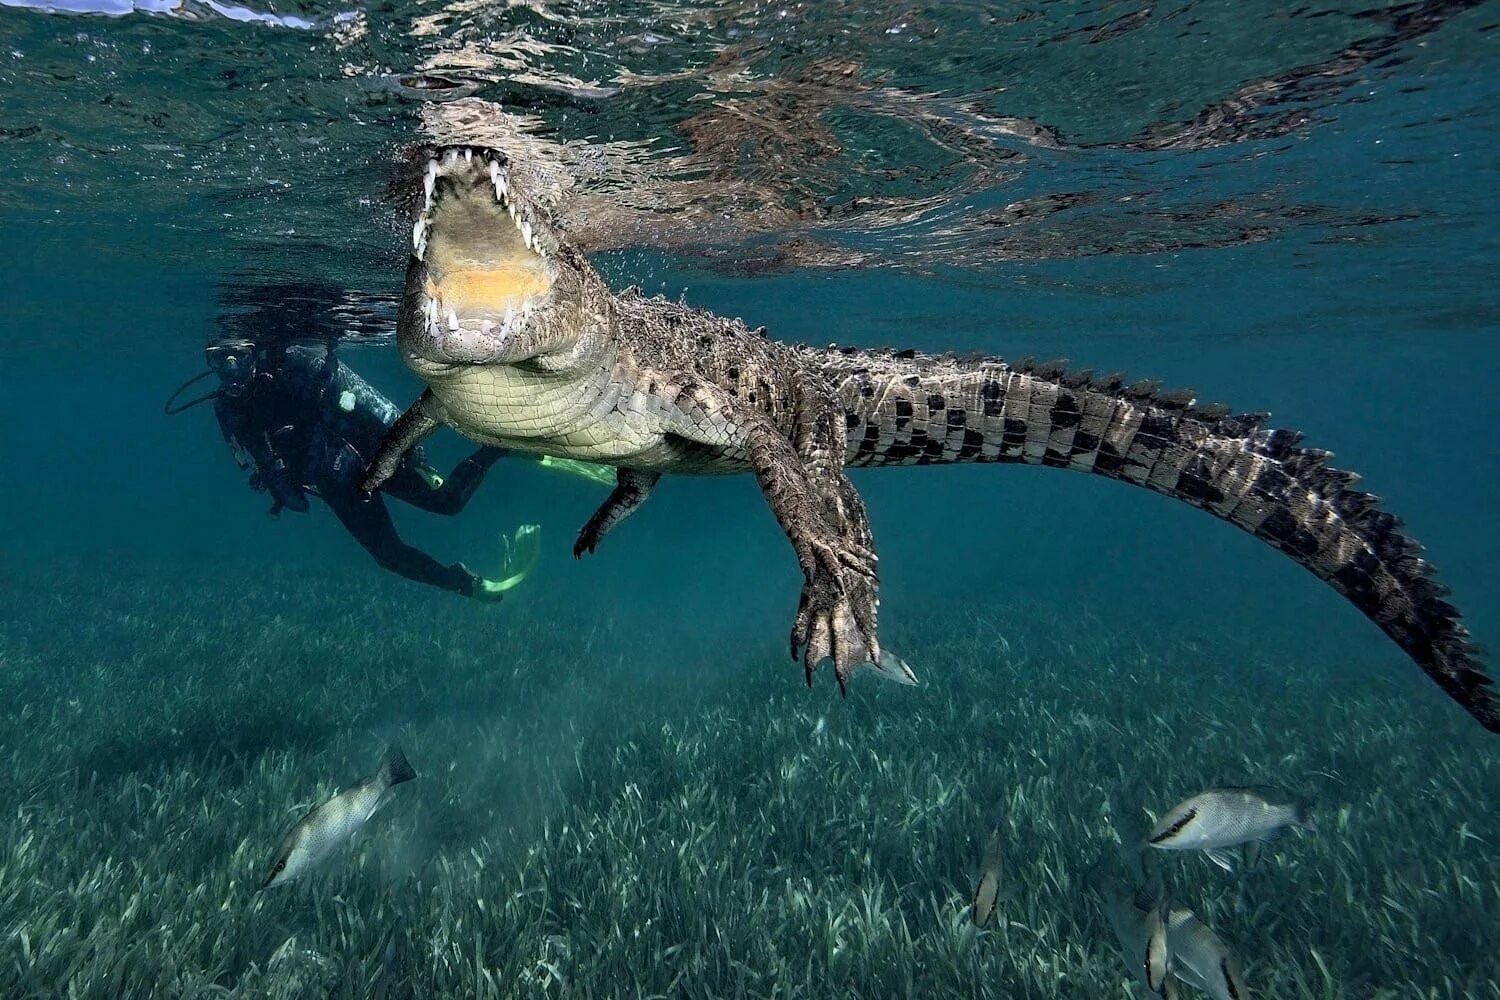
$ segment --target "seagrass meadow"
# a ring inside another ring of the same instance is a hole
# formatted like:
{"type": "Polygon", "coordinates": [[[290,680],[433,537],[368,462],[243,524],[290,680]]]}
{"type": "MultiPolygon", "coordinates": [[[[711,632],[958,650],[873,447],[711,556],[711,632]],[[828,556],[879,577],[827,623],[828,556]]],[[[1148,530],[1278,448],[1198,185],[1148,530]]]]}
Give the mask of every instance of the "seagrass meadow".
{"type": "Polygon", "coordinates": [[[1496,864],[1500,767],[1477,726],[1403,673],[1285,670],[1282,651],[1251,638],[1237,662],[1213,670],[1196,638],[1143,643],[1087,612],[1070,620],[1044,602],[973,614],[938,609],[887,637],[922,672],[923,686],[907,689],[861,675],[841,702],[823,681],[812,693],[771,642],[733,645],[706,631],[685,647],[670,618],[628,624],[584,617],[544,595],[509,607],[502,625],[451,599],[303,571],[264,572],[228,596],[206,579],[145,561],[104,582],[80,566],[0,577],[1,633],[0,995],[7,997],[1125,997],[1128,977],[1084,872],[1102,853],[1112,855],[1132,796],[1155,812],[1211,781],[1271,780],[1318,796],[1319,833],[1283,836],[1254,870],[1229,875],[1191,855],[1160,859],[1170,889],[1233,945],[1256,997],[1500,998],[1500,876],[1496,864]],[[272,847],[301,811],[371,770],[387,739],[399,736],[418,772],[343,853],[305,883],[257,895],[272,847]],[[982,931],[966,915],[984,840],[997,817],[1005,850],[998,920],[982,931]]]}

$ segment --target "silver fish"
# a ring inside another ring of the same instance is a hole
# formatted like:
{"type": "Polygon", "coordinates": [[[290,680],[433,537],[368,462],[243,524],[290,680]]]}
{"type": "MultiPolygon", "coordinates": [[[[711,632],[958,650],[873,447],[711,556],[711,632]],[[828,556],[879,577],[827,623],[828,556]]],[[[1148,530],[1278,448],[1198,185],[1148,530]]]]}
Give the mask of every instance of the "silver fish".
{"type": "Polygon", "coordinates": [[[904,686],[916,686],[919,682],[914,672],[902,658],[888,650],[882,649],[878,661],[866,661],[858,667],[872,672],[884,680],[904,686]]]}
{"type": "Polygon", "coordinates": [[[991,832],[984,850],[979,881],[970,911],[971,923],[978,928],[983,928],[990,922],[996,911],[1001,884],[1001,872],[1003,847],[1000,828],[998,824],[991,832]]]}
{"type": "Polygon", "coordinates": [[[302,876],[350,840],[386,800],[393,786],[417,777],[398,744],[391,744],[373,775],[344,790],[306,814],[283,838],[274,855],[261,890],[285,885],[302,876]]]}
{"type": "Polygon", "coordinates": [[[1152,993],[1162,993],[1167,988],[1168,972],[1168,946],[1165,920],[1159,905],[1141,906],[1140,894],[1131,891],[1117,877],[1095,877],[1095,885],[1104,897],[1105,913],[1119,945],[1123,957],[1134,979],[1152,993]]]}
{"type": "Polygon", "coordinates": [[[1216,1000],[1248,1000],[1250,994],[1244,982],[1238,962],[1221,939],[1189,910],[1179,907],[1171,907],[1166,918],[1167,945],[1174,974],[1182,981],[1203,991],[1216,1000]]]}
{"type": "Polygon", "coordinates": [[[1145,842],[1155,848],[1166,850],[1202,850],[1223,867],[1230,867],[1224,849],[1268,840],[1290,825],[1316,832],[1316,826],[1309,814],[1309,804],[1295,799],[1276,789],[1257,786],[1212,788],[1186,799],[1170,809],[1147,835],[1145,842]]]}

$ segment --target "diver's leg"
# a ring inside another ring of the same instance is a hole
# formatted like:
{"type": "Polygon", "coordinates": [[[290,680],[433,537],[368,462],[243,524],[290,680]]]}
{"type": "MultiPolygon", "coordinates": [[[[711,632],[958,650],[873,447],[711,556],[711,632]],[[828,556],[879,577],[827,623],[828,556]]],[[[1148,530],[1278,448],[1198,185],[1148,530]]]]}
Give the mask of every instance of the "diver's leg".
{"type": "Polygon", "coordinates": [[[331,476],[319,483],[320,495],[348,531],[382,568],[411,580],[470,596],[475,595],[476,576],[460,564],[445,566],[423,551],[403,542],[396,530],[382,497],[361,492],[354,476],[347,478],[331,476]]]}
{"type": "Polygon", "coordinates": [[[407,452],[445,422],[442,408],[429,389],[424,391],[415,403],[397,418],[387,433],[378,450],[366,469],[359,488],[364,493],[373,493],[395,474],[407,452]]]}
{"type": "Polygon", "coordinates": [[[582,528],[573,548],[574,558],[580,558],[585,551],[592,553],[600,540],[607,532],[635,511],[649,496],[660,479],[660,473],[628,469],[621,467],[616,470],[617,484],[610,495],[582,528]]]}

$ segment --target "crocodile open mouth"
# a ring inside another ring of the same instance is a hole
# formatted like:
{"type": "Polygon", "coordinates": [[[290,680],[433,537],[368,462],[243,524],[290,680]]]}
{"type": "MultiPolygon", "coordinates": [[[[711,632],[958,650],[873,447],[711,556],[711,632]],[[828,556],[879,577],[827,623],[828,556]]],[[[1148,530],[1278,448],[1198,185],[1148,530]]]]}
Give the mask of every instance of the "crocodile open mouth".
{"type": "Polygon", "coordinates": [[[502,338],[523,328],[535,311],[546,304],[556,283],[557,269],[550,257],[557,245],[529,200],[515,187],[507,158],[494,150],[468,147],[447,148],[427,160],[422,178],[423,202],[412,231],[413,253],[420,265],[421,313],[428,332],[438,335],[476,334],[485,340],[502,338]]]}

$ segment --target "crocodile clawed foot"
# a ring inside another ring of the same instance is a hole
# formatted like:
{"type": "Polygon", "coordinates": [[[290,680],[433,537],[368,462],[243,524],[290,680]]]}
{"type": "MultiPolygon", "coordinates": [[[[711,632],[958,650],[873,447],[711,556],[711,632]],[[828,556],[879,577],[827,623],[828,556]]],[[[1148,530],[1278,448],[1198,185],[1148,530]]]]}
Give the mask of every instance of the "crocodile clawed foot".
{"type": "Polygon", "coordinates": [[[572,553],[575,559],[580,559],[586,553],[593,554],[595,550],[602,533],[590,530],[591,525],[586,525],[580,532],[572,548],[572,553]]]}
{"type": "Polygon", "coordinates": [[[848,678],[859,664],[879,660],[879,646],[875,631],[875,599],[873,586],[861,577],[834,577],[821,574],[804,586],[790,640],[792,659],[803,661],[807,683],[811,687],[813,670],[825,659],[832,659],[841,693],[846,693],[848,678]]]}
{"type": "Polygon", "coordinates": [[[592,554],[614,521],[611,504],[608,502],[593,514],[580,530],[573,546],[572,552],[575,559],[580,559],[584,553],[592,554]]]}
{"type": "Polygon", "coordinates": [[[797,532],[791,540],[805,579],[810,586],[820,576],[839,582],[847,572],[872,582],[876,579],[877,557],[872,549],[844,536],[826,522],[818,521],[809,529],[797,532]]]}

